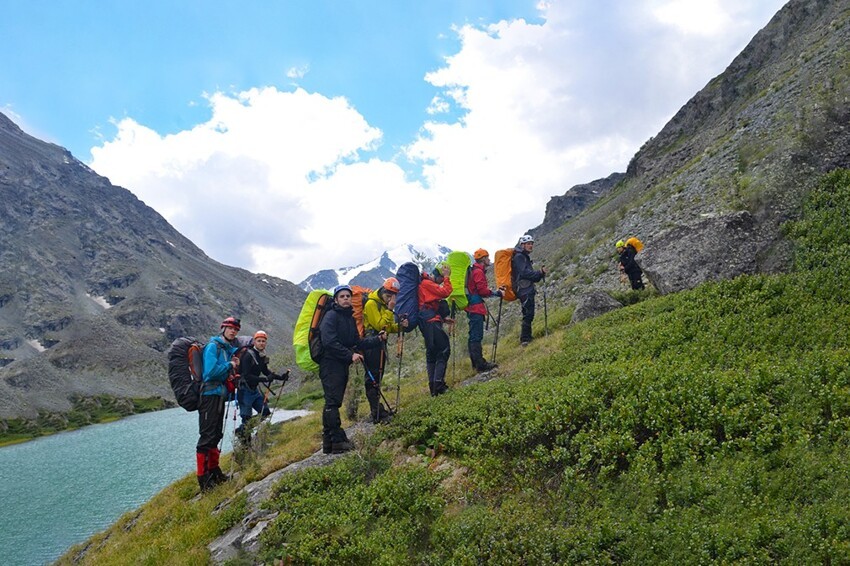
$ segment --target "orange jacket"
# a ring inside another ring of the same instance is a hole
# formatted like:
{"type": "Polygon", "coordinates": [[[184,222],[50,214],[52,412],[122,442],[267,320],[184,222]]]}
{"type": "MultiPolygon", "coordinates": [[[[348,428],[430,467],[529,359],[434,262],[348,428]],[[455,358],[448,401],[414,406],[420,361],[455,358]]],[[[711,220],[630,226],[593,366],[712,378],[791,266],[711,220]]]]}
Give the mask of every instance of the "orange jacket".
{"type": "Polygon", "coordinates": [[[421,313],[425,313],[422,317],[422,322],[430,322],[434,320],[443,321],[438,313],[439,309],[439,302],[449,297],[453,289],[449,278],[444,278],[443,284],[437,284],[428,273],[422,273],[418,291],[419,307],[421,313]]]}

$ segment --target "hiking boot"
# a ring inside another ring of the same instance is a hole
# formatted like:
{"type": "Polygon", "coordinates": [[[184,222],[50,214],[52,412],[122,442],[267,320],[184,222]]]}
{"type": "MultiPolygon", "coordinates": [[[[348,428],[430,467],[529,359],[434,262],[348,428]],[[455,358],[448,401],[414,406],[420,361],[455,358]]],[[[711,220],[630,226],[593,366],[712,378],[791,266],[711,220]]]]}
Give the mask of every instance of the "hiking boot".
{"type": "Polygon", "coordinates": [[[332,452],[332,442],[323,440],[322,445],[322,450],[323,454],[331,454],[332,452]]]}
{"type": "Polygon", "coordinates": [[[230,480],[229,476],[223,473],[219,466],[210,470],[209,474],[211,482],[215,485],[219,484],[224,483],[230,480]]]}
{"type": "Polygon", "coordinates": [[[528,341],[524,341],[520,343],[521,347],[525,347],[528,346],[529,342],[528,341]]]}
{"type": "Polygon", "coordinates": [[[209,473],[198,476],[197,475],[197,479],[199,484],[200,490],[203,493],[208,491],[215,487],[215,483],[213,482],[209,473]]]}
{"type": "Polygon", "coordinates": [[[386,409],[381,403],[377,412],[372,412],[372,422],[375,424],[387,424],[391,422],[392,418],[392,414],[386,410],[386,409]]]}
{"type": "Polygon", "coordinates": [[[476,369],[477,371],[482,372],[487,372],[492,370],[498,368],[498,364],[487,362],[486,360],[482,360],[482,361],[476,369]]]}
{"type": "Polygon", "coordinates": [[[331,454],[339,454],[347,452],[352,450],[356,447],[348,440],[337,442],[333,442],[331,446],[331,454]]]}

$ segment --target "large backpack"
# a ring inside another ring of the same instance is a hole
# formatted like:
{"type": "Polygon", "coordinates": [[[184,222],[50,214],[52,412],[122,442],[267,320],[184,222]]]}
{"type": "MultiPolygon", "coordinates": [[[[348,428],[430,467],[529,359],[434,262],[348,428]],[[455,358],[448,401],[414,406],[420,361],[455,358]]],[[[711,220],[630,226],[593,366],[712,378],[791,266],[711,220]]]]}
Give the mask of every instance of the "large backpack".
{"type": "Polygon", "coordinates": [[[395,320],[400,323],[405,317],[408,321],[408,326],[404,329],[406,333],[412,331],[418,326],[419,320],[419,302],[418,291],[420,280],[420,274],[418,266],[412,262],[406,262],[399,267],[395,277],[399,283],[399,289],[394,310],[395,320]]]}
{"type": "Polygon", "coordinates": [[[293,342],[296,364],[302,369],[309,372],[319,371],[317,360],[323,351],[319,332],[319,326],[324,315],[333,302],[331,293],[326,290],[318,289],[310,292],[307,297],[298,316],[293,334],[293,342]]]}
{"type": "Polygon", "coordinates": [[[181,337],[174,340],[167,353],[168,361],[168,377],[178,405],[188,411],[196,411],[200,404],[200,397],[203,375],[203,352],[204,344],[192,337],[181,337]]]}
{"type": "Polygon", "coordinates": [[[633,246],[638,253],[642,251],[644,247],[644,244],[638,238],[633,236],[626,240],[626,244],[633,246]]]}
{"type": "Polygon", "coordinates": [[[517,298],[513,289],[512,276],[512,263],[514,252],[513,248],[499,250],[495,252],[495,259],[494,270],[497,287],[504,287],[503,298],[506,301],[513,301],[517,298]]]}
{"type": "Polygon", "coordinates": [[[452,287],[452,291],[447,300],[452,306],[454,311],[464,310],[468,304],[468,299],[466,287],[468,271],[471,265],[471,258],[466,252],[460,251],[452,251],[447,256],[446,261],[451,269],[450,278],[452,287]]]}
{"type": "Polygon", "coordinates": [[[358,334],[361,338],[365,337],[364,308],[370,294],[374,290],[372,289],[356,285],[351,285],[352,295],[352,301],[353,317],[355,320],[358,334]]]}

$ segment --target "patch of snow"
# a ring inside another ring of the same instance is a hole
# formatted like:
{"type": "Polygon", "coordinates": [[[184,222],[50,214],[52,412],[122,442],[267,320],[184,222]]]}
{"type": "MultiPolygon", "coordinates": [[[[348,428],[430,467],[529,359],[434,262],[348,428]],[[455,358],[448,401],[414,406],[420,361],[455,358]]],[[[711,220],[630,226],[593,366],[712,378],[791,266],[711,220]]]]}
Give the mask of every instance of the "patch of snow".
{"type": "Polygon", "coordinates": [[[273,424],[286,421],[305,416],[311,413],[311,411],[305,410],[291,410],[275,409],[271,416],[271,423],[273,424]]]}
{"type": "Polygon", "coordinates": [[[37,351],[42,352],[46,351],[46,348],[37,340],[27,340],[27,343],[32,347],[37,350],[37,351]]]}
{"type": "Polygon", "coordinates": [[[105,297],[99,296],[93,296],[87,293],[86,292],[86,296],[93,300],[96,303],[101,306],[105,309],[109,309],[113,305],[111,305],[106,301],[105,297]]]}
{"type": "Polygon", "coordinates": [[[158,329],[161,333],[165,333],[166,331],[166,329],[162,327],[159,327],[158,329]]]}
{"type": "Polygon", "coordinates": [[[171,246],[176,248],[175,244],[174,244],[171,242],[167,240],[166,239],[166,243],[170,245],[171,246]]]}

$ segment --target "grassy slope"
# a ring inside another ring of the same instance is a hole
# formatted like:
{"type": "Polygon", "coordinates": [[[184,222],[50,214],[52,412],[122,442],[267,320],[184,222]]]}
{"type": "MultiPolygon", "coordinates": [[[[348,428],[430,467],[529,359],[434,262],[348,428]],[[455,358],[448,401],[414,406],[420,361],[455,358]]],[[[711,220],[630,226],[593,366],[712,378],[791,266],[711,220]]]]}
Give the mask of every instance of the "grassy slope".
{"type": "MultiPolygon", "coordinates": [[[[654,298],[570,327],[562,315],[549,316],[557,331],[520,352],[504,339],[501,378],[430,400],[416,384],[404,391],[409,403],[395,421],[358,453],[331,466],[288,477],[278,484],[271,506],[282,512],[263,536],[267,560],[288,557],[295,563],[434,564],[753,562],[850,562],[850,378],[848,340],[850,329],[850,231],[844,219],[850,214],[850,173],[840,172],[827,178],[810,200],[804,221],[789,229],[800,250],[799,270],[791,275],[745,277],[666,297],[654,298]]],[[[86,563],[205,563],[204,545],[240,517],[239,501],[214,516],[212,509],[236,489],[230,484],[196,501],[190,477],[165,490],[155,500],[92,541],[86,563]]],[[[316,417],[282,427],[280,444],[246,471],[249,480],[309,453],[318,444],[316,417]]]]}

